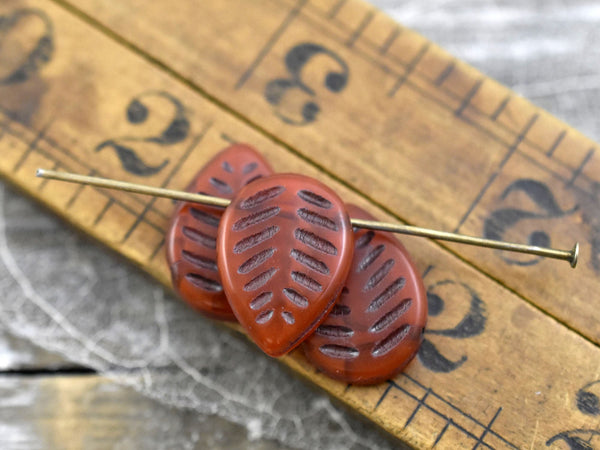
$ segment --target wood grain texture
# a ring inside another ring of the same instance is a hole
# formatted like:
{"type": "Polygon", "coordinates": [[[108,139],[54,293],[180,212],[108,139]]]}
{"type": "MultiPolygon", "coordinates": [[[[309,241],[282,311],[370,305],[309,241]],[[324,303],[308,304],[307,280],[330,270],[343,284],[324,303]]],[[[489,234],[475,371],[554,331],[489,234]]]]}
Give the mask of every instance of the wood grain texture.
{"type": "Polygon", "coordinates": [[[359,0],[344,2],[338,10],[332,10],[331,2],[261,0],[248,9],[237,3],[210,2],[199,7],[193,2],[183,2],[176,14],[165,16],[160,2],[145,8],[140,0],[123,1],[117,9],[95,0],[84,0],[75,6],[175,71],[181,76],[330,173],[406,222],[476,235],[487,234],[486,221],[492,221],[501,238],[524,242],[545,234],[542,242],[569,249],[577,239],[582,241],[582,263],[576,275],[555,262],[518,258],[452,244],[448,247],[541,308],[595,341],[600,341],[599,309],[585,299],[595,290],[600,268],[598,240],[598,188],[600,165],[594,143],[406,28],[388,47],[385,38],[399,26],[359,0]],[[529,179],[552,187],[534,199],[513,183],[529,179]],[[523,211],[516,221],[492,216],[499,208],[523,211]],[[325,76],[336,73],[345,80],[343,87],[328,86],[325,76]],[[307,61],[299,67],[284,64],[286,58],[298,57],[303,51],[307,61]],[[309,103],[321,111],[313,117],[302,109],[309,103]],[[238,21],[230,11],[244,8],[247,16],[238,21]],[[275,94],[284,80],[292,81],[292,85],[275,94]],[[182,18],[194,15],[199,21],[177,20],[177,14],[182,18]],[[303,44],[319,47],[308,50],[303,44]]]}
{"type": "MultiPolygon", "coordinates": [[[[141,5],[131,0],[113,5],[87,0],[75,4],[122,39],[62,3],[9,1],[0,8],[5,15],[25,5],[39,7],[53,24],[57,49],[48,62],[38,61],[39,75],[4,89],[1,173],[14,183],[81,228],[167,283],[166,266],[159,254],[163,229],[173,208],[170,202],[44,182],[30,177],[37,166],[98,173],[139,182],[142,170],[145,183],[183,189],[201,164],[226,145],[222,133],[258,147],[279,171],[297,171],[328,183],[346,200],[365,207],[383,220],[405,219],[419,224],[482,234],[489,219],[491,230],[514,240],[546,239],[537,226],[541,223],[555,246],[564,247],[595,230],[597,165],[591,142],[405,28],[386,46],[396,25],[362,3],[262,1],[241,5],[235,1],[206,3],[186,2],[174,14],[164,14],[159,2],[141,5]],[[125,136],[142,106],[156,112],[146,130],[159,135],[169,145],[169,158],[149,141],[134,141],[144,160],[133,160],[113,136],[125,136]],[[183,110],[190,121],[189,134],[174,136],[165,132],[183,110]],[[520,217],[520,227],[510,226],[502,211],[520,217]],[[65,91],[77,93],[77,103],[61,102],[65,91]],[[284,79],[296,81],[289,93],[284,79]],[[306,67],[297,65],[308,56],[306,67]]],[[[588,299],[598,285],[593,259],[587,258],[576,274],[557,262],[504,261],[496,254],[456,247],[447,248],[420,240],[406,240],[438,310],[431,317],[424,351],[406,373],[385,384],[370,388],[347,387],[315,372],[298,353],[282,361],[412,446],[517,448],[541,446],[563,432],[594,427],[593,419],[574,399],[599,373],[598,311],[588,299]]],[[[590,255],[594,239],[584,248],[590,255]]]]}

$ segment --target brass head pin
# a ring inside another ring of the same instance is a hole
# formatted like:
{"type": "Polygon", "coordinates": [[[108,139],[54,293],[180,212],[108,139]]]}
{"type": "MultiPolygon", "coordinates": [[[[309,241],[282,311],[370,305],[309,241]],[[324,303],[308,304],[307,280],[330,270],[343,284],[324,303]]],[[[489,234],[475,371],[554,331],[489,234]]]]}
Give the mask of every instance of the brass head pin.
{"type": "MultiPolygon", "coordinates": [[[[579,243],[575,243],[571,250],[561,250],[494,240],[406,225],[357,219],[352,218],[351,223],[353,227],[424,237],[483,247],[528,254],[568,261],[573,269],[577,265],[579,253],[579,243]]],[[[212,196],[160,188],[103,178],[50,170],[38,169],[36,173],[36,177],[75,183],[148,195],[225,208],[230,204],[230,200],[212,196]]]]}

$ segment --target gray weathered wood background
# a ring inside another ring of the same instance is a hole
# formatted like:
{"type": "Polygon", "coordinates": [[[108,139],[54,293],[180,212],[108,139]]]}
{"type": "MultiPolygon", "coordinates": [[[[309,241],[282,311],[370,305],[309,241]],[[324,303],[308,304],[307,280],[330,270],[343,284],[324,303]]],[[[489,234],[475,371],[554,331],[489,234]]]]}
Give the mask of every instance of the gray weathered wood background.
{"type": "MultiPolygon", "coordinates": [[[[192,448],[215,449],[236,448],[265,449],[297,446],[283,435],[272,440],[250,416],[245,424],[233,423],[226,414],[216,415],[169,406],[128,387],[123,377],[111,378],[83,369],[67,355],[52,354],[26,340],[6,331],[9,327],[0,319],[0,449],[95,448],[192,448]],[[64,371],[57,375],[52,370],[64,371]]],[[[597,104],[600,97],[600,3],[596,0],[371,0],[378,6],[403,24],[419,31],[451,52],[597,140],[600,135],[597,104]]],[[[11,253],[22,254],[51,251],[64,242],[52,238],[64,225],[13,191],[0,185],[4,193],[0,208],[11,253]]],[[[71,243],[70,264],[92,260],[101,268],[95,275],[106,296],[124,297],[123,287],[112,278],[113,266],[124,265],[125,276],[141,280],[126,292],[128,296],[151,297],[154,287],[133,267],[84,238],[76,235],[71,243]]],[[[340,414],[336,422],[360,430],[365,440],[354,447],[393,448],[395,443],[369,425],[365,425],[338,405],[329,405],[326,397],[296,379],[290,395],[303,396],[314,402],[325,402],[332,415],[340,414]]],[[[270,370],[263,380],[265,390],[276,378],[293,377],[273,361],[259,356],[254,370],[270,370]]],[[[4,289],[13,289],[14,273],[0,265],[0,284],[4,302],[9,297],[4,289]]],[[[69,286],[46,285],[32,276],[31,281],[37,290],[56,290],[67,298],[72,292],[69,286]]],[[[341,445],[340,441],[327,441],[328,427],[316,427],[316,438],[332,446],[341,445]]],[[[240,338],[230,336],[247,352],[253,352],[250,345],[240,338]]],[[[22,271],[27,274],[29,268],[21,266],[22,271]]],[[[286,409],[286,402],[278,407],[286,409]]]]}

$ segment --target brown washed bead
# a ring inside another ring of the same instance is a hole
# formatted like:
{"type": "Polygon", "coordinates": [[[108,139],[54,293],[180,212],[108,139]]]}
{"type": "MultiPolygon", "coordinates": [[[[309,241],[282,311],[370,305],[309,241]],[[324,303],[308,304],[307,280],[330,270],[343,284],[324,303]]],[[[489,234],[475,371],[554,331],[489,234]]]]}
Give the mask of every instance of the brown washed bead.
{"type": "Polygon", "coordinates": [[[293,174],[280,174],[263,178],[242,189],[224,213],[219,229],[218,250],[218,264],[225,292],[237,318],[260,348],[270,356],[280,356],[290,351],[318,326],[333,306],[349,271],[353,249],[353,233],[345,207],[341,199],[330,188],[309,177],[293,174]]]}
{"type": "MultiPolygon", "coordinates": [[[[427,317],[427,299],[422,280],[407,251],[397,238],[388,233],[356,229],[354,255],[349,275],[338,301],[326,319],[303,344],[304,353],[309,361],[330,377],[354,384],[374,384],[391,378],[401,371],[415,356],[420,346],[427,317]]],[[[355,205],[347,205],[350,217],[368,220],[375,220],[371,215],[355,205]]]]}
{"type": "MultiPolygon", "coordinates": [[[[173,286],[183,299],[196,309],[213,318],[235,321],[235,317],[223,291],[216,261],[217,257],[216,245],[218,226],[224,209],[189,203],[181,203],[176,210],[166,234],[167,259],[171,272],[173,286]]],[[[273,170],[260,154],[248,145],[242,144],[234,144],[219,153],[200,170],[186,190],[190,192],[203,193],[231,199],[244,186],[260,177],[272,174],[273,170]]]]}

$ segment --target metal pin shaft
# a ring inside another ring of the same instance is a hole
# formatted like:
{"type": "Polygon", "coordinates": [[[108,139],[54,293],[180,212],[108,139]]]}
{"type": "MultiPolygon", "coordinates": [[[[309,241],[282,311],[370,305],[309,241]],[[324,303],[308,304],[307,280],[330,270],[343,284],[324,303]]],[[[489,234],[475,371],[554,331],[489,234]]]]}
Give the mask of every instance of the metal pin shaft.
{"type": "MultiPolygon", "coordinates": [[[[551,258],[568,261],[573,268],[577,265],[580,244],[576,243],[571,250],[561,250],[492,240],[412,226],[351,218],[351,223],[354,227],[423,237],[503,250],[536,255],[551,258]]],[[[153,187],[98,177],[85,176],[66,172],[38,169],[35,175],[38,177],[125,191],[142,194],[184,201],[225,208],[232,202],[227,199],[206,195],[153,187]]]]}

